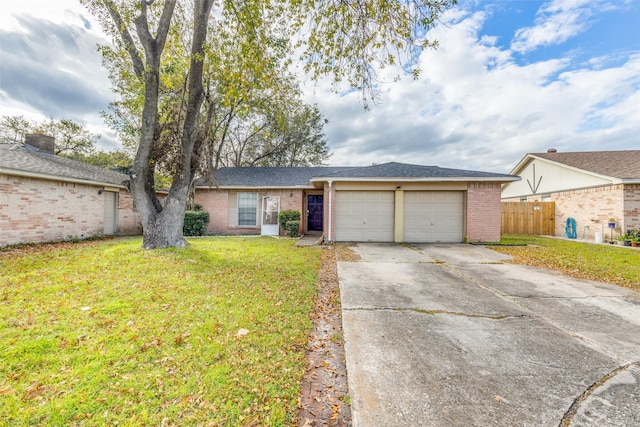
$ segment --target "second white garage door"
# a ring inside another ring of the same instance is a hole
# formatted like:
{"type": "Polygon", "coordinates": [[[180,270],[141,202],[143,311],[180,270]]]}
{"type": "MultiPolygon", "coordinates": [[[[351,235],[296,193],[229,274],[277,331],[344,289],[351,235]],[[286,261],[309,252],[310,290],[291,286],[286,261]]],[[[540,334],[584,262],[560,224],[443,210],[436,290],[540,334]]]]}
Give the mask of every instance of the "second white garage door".
{"type": "Polygon", "coordinates": [[[392,242],[394,225],[394,192],[390,191],[337,191],[336,196],[336,241],[385,242],[392,242]]]}
{"type": "Polygon", "coordinates": [[[404,195],[403,241],[408,242],[463,242],[464,213],[464,197],[463,192],[453,191],[418,191],[412,192],[406,191],[404,195]]]}

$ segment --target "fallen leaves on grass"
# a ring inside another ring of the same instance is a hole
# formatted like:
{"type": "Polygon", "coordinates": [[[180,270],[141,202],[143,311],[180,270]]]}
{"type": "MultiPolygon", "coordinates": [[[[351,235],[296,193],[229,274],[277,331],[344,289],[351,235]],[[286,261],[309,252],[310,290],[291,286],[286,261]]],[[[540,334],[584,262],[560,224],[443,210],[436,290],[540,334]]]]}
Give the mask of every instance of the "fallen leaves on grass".
{"type": "Polygon", "coordinates": [[[349,405],[341,401],[348,393],[344,348],[342,338],[342,326],[339,287],[336,260],[339,250],[344,255],[354,254],[345,246],[327,247],[323,250],[322,265],[318,282],[318,297],[311,316],[314,326],[308,340],[305,375],[302,382],[297,420],[299,426],[338,426],[342,427],[351,425],[351,414],[349,405]]]}
{"type": "Polygon", "coordinates": [[[304,351],[311,323],[308,318],[315,298],[321,250],[294,248],[293,242],[267,238],[245,239],[196,239],[189,248],[143,251],[140,240],[113,240],[83,244],[58,244],[0,252],[0,320],[7,326],[0,341],[0,419],[14,425],[271,425],[291,425],[294,421],[300,381],[304,370],[304,351]]]}
{"type": "Polygon", "coordinates": [[[611,246],[561,240],[548,238],[524,236],[509,236],[509,241],[517,240],[531,245],[527,246],[501,246],[491,247],[493,250],[513,256],[508,262],[559,271],[571,277],[582,279],[605,282],[640,290],[640,250],[611,246]]]}

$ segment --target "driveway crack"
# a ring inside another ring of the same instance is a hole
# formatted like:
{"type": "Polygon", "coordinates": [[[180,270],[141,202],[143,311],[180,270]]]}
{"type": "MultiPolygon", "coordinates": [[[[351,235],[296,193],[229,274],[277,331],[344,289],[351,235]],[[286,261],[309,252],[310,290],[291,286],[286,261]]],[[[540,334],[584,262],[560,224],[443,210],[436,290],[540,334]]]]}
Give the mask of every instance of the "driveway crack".
{"type": "Polygon", "coordinates": [[[481,318],[495,320],[502,320],[512,318],[520,318],[527,317],[524,315],[492,315],[476,313],[466,313],[454,311],[442,310],[434,310],[415,308],[385,307],[343,307],[343,311],[410,311],[423,314],[432,315],[449,315],[473,318],[481,318]]]}
{"type": "Polygon", "coordinates": [[[636,361],[618,367],[614,369],[589,386],[581,395],[577,397],[569,408],[565,413],[558,426],[561,427],[566,427],[570,425],[575,415],[584,401],[600,387],[619,373],[625,371],[633,366],[640,367],[640,361],[636,361]]]}

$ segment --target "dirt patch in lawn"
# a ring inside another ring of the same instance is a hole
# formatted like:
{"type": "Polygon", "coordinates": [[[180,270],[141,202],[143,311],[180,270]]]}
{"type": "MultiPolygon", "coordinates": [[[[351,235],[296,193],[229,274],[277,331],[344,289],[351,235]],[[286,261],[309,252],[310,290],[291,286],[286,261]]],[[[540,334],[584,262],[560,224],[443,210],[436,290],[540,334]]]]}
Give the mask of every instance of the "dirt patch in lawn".
{"type": "Polygon", "coordinates": [[[336,261],[337,258],[341,260],[354,254],[347,248],[340,246],[336,247],[324,247],[322,254],[322,265],[318,282],[318,296],[312,317],[314,326],[310,334],[308,343],[306,372],[302,381],[297,423],[299,427],[336,426],[351,426],[351,413],[349,404],[347,376],[343,340],[339,286],[336,261]]]}

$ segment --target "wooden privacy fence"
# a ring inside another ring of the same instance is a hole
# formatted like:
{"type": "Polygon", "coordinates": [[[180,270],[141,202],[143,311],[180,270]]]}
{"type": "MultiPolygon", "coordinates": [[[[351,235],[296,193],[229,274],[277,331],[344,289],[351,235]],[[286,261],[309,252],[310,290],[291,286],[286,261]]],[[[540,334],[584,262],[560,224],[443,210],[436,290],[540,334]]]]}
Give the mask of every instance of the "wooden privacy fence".
{"type": "Polygon", "coordinates": [[[504,234],[529,235],[555,235],[555,202],[502,202],[502,215],[501,232],[504,234]]]}

